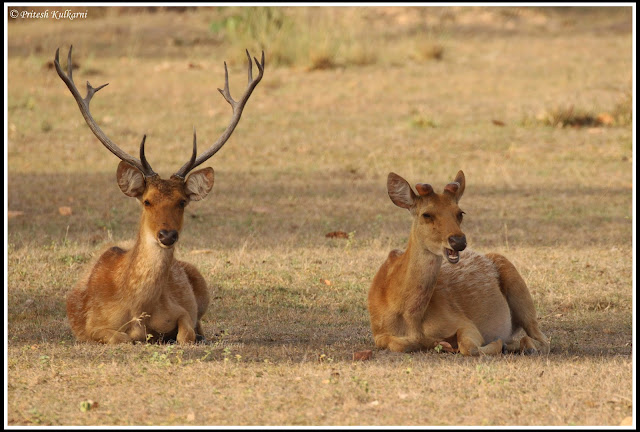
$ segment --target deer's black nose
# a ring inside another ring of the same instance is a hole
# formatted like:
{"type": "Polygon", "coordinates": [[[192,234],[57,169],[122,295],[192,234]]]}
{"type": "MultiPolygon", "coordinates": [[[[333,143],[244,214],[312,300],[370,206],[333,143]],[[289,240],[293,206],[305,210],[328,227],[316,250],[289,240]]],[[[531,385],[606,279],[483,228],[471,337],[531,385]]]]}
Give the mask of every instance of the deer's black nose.
{"type": "Polygon", "coordinates": [[[165,246],[171,246],[177,242],[179,235],[178,231],[174,230],[169,231],[165,230],[162,230],[158,232],[158,240],[165,246]]]}
{"type": "Polygon", "coordinates": [[[466,240],[466,236],[462,235],[463,236],[450,236],[448,240],[449,243],[452,249],[458,252],[463,250],[466,248],[467,244],[466,240]]]}

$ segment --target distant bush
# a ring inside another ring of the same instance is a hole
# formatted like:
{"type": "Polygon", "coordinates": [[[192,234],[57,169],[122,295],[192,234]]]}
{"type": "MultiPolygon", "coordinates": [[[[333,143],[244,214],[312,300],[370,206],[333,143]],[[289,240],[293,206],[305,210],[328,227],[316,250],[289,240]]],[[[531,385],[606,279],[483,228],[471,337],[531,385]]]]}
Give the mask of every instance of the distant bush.
{"type": "Polygon", "coordinates": [[[360,66],[375,63],[376,53],[365,40],[361,40],[350,32],[345,31],[351,23],[346,18],[331,16],[331,11],[320,8],[234,7],[223,10],[227,15],[209,24],[212,32],[224,37],[235,46],[251,47],[257,51],[268,48],[270,62],[277,65],[302,67],[311,70],[329,69],[342,65],[351,65],[360,66]]]}

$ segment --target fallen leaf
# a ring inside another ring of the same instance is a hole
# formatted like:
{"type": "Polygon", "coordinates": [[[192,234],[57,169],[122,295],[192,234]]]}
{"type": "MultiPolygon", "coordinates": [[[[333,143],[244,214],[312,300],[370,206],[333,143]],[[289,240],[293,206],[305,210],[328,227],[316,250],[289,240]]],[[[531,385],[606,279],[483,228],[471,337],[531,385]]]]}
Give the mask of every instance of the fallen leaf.
{"type": "Polygon", "coordinates": [[[25,213],[22,211],[15,211],[9,210],[7,214],[9,220],[10,219],[19,216],[23,215],[25,213]]]}
{"type": "Polygon", "coordinates": [[[59,207],[59,213],[64,216],[70,216],[72,213],[72,208],[67,206],[66,206],[59,207]]]}
{"type": "Polygon", "coordinates": [[[210,249],[200,249],[196,250],[193,250],[189,253],[194,255],[199,254],[204,254],[211,253],[214,251],[210,249]]]}
{"type": "Polygon", "coordinates": [[[85,400],[80,403],[80,411],[85,412],[98,407],[98,402],[96,402],[92,400],[85,400]]]}
{"type": "Polygon", "coordinates": [[[342,231],[335,231],[326,234],[325,237],[330,238],[342,238],[347,239],[350,237],[349,236],[346,232],[342,231]]]}
{"type": "Polygon", "coordinates": [[[372,351],[370,350],[365,350],[363,351],[354,352],[353,355],[353,361],[363,361],[370,360],[372,357],[372,351]]]}
{"type": "Polygon", "coordinates": [[[614,120],[613,116],[608,113],[604,112],[606,113],[601,113],[597,115],[596,120],[599,124],[605,125],[609,126],[614,124],[615,120],[614,120]]]}
{"type": "Polygon", "coordinates": [[[439,341],[441,342],[437,342],[435,348],[437,352],[443,351],[452,353],[456,353],[460,351],[456,348],[453,348],[452,345],[445,341],[439,341]]]}
{"type": "Polygon", "coordinates": [[[159,64],[154,67],[154,71],[158,72],[167,70],[171,68],[171,66],[169,62],[166,61],[159,64]]]}
{"type": "Polygon", "coordinates": [[[492,122],[494,125],[501,126],[505,126],[505,123],[504,122],[499,120],[493,119],[492,122]]]}
{"type": "Polygon", "coordinates": [[[321,280],[324,284],[328,286],[332,285],[332,282],[329,280],[325,279],[321,279],[321,280]]]}
{"type": "Polygon", "coordinates": [[[251,208],[251,211],[258,214],[266,214],[271,212],[270,208],[263,206],[255,206],[251,208]]]}
{"type": "Polygon", "coordinates": [[[627,416],[629,417],[626,417],[621,421],[620,426],[629,426],[633,425],[633,419],[631,416],[627,416]]]}

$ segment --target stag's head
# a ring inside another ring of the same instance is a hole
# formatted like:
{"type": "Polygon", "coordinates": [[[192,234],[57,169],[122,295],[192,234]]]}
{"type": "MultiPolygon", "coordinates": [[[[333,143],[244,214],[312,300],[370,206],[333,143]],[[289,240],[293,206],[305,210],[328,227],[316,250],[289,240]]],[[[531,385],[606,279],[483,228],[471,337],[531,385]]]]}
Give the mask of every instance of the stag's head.
{"type": "MultiPolygon", "coordinates": [[[[177,241],[183,222],[184,209],[192,201],[198,201],[206,197],[213,187],[214,179],[214,170],[209,167],[192,172],[185,178],[177,174],[172,175],[169,179],[163,179],[152,171],[144,155],[144,138],[140,151],[142,167],[137,167],[124,160],[119,163],[116,176],[119,187],[125,195],[136,198],[142,204],[141,227],[141,236],[152,242],[156,242],[161,248],[172,248],[177,241]]],[[[194,138],[194,155],[192,161],[195,157],[195,135],[194,138]]]]}
{"type": "Polygon", "coordinates": [[[411,235],[412,241],[416,243],[435,255],[442,255],[451,263],[457,263],[459,259],[459,252],[466,248],[466,238],[460,227],[464,213],[458,205],[465,188],[465,178],[463,172],[459,171],[454,181],[446,185],[442,193],[436,193],[431,185],[422,183],[416,184],[417,195],[406,180],[393,172],[388,175],[387,185],[389,197],[395,205],[409,210],[414,218],[411,235]]]}
{"type": "Polygon", "coordinates": [[[254,89],[262,78],[264,70],[264,51],[260,62],[254,58],[259,73],[255,80],[252,76],[252,60],[248,52],[248,86],[240,99],[236,102],[230,95],[227,65],[225,61],[225,89],[218,89],[233,110],[232,119],[222,135],[201,155],[197,156],[196,134],[194,129],[192,156],[170,179],[162,179],[155,173],[146,159],[144,150],[146,134],[143,138],[140,147],[140,159],[135,158],[122,150],[107,137],[94,120],[90,112],[89,105],[93,95],[108,84],[94,88],[87,81],[87,96],[82,98],[72,79],[72,46],[69,51],[66,75],[59,64],[59,48],[56,52],[54,62],[57,73],[67,86],[75,99],[88,126],[105,147],[121,160],[117,170],[117,182],[124,195],[137,198],[142,205],[142,216],[141,233],[149,240],[157,243],[161,248],[172,248],[177,241],[183,222],[184,209],[189,202],[204,199],[211,190],[214,182],[214,172],[212,168],[204,168],[189,174],[192,170],[213,156],[228,140],[238,123],[245,105],[254,89]]]}

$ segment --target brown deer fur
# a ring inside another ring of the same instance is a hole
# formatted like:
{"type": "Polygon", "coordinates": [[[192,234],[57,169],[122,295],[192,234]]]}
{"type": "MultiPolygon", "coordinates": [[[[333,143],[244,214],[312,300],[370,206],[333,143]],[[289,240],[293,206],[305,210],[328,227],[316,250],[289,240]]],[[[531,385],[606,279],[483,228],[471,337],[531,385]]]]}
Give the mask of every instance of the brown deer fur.
{"type": "Polygon", "coordinates": [[[203,199],[212,188],[214,180],[213,169],[207,168],[191,173],[185,181],[174,176],[165,181],[157,176],[145,178],[138,169],[122,161],[118,167],[117,178],[120,188],[126,195],[137,198],[143,206],[137,238],[133,247],[126,251],[118,247],[113,247],[104,252],[90,271],[76,286],[67,298],[67,315],[73,332],[79,341],[96,341],[106,343],[116,343],[159,339],[176,339],[178,343],[195,342],[197,334],[203,336],[200,319],[207,309],[209,296],[205,280],[193,265],[174,259],[174,242],[168,246],[159,241],[158,234],[161,230],[180,232],[183,222],[184,208],[189,202],[203,199]]]}
{"type": "Polygon", "coordinates": [[[392,250],[374,278],[368,296],[368,305],[373,335],[377,347],[403,352],[432,348],[444,340],[465,355],[498,354],[504,352],[549,353],[549,344],[544,334],[539,331],[534,305],[526,284],[513,265],[504,257],[494,253],[482,255],[466,249],[466,239],[460,228],[463,213],[457,205],[465,189],[464,173],[460,170],[454,182],[447,185],[441,194],[435,193],[430,185],[418,184],[416,195],[404,178],[391,172],[388,177],[388,194],[395,204],[410,211],[414,218],[406,251],[392,250]],[[521,327],[528,334],[520,338],[514,338],[521,327]]]}

